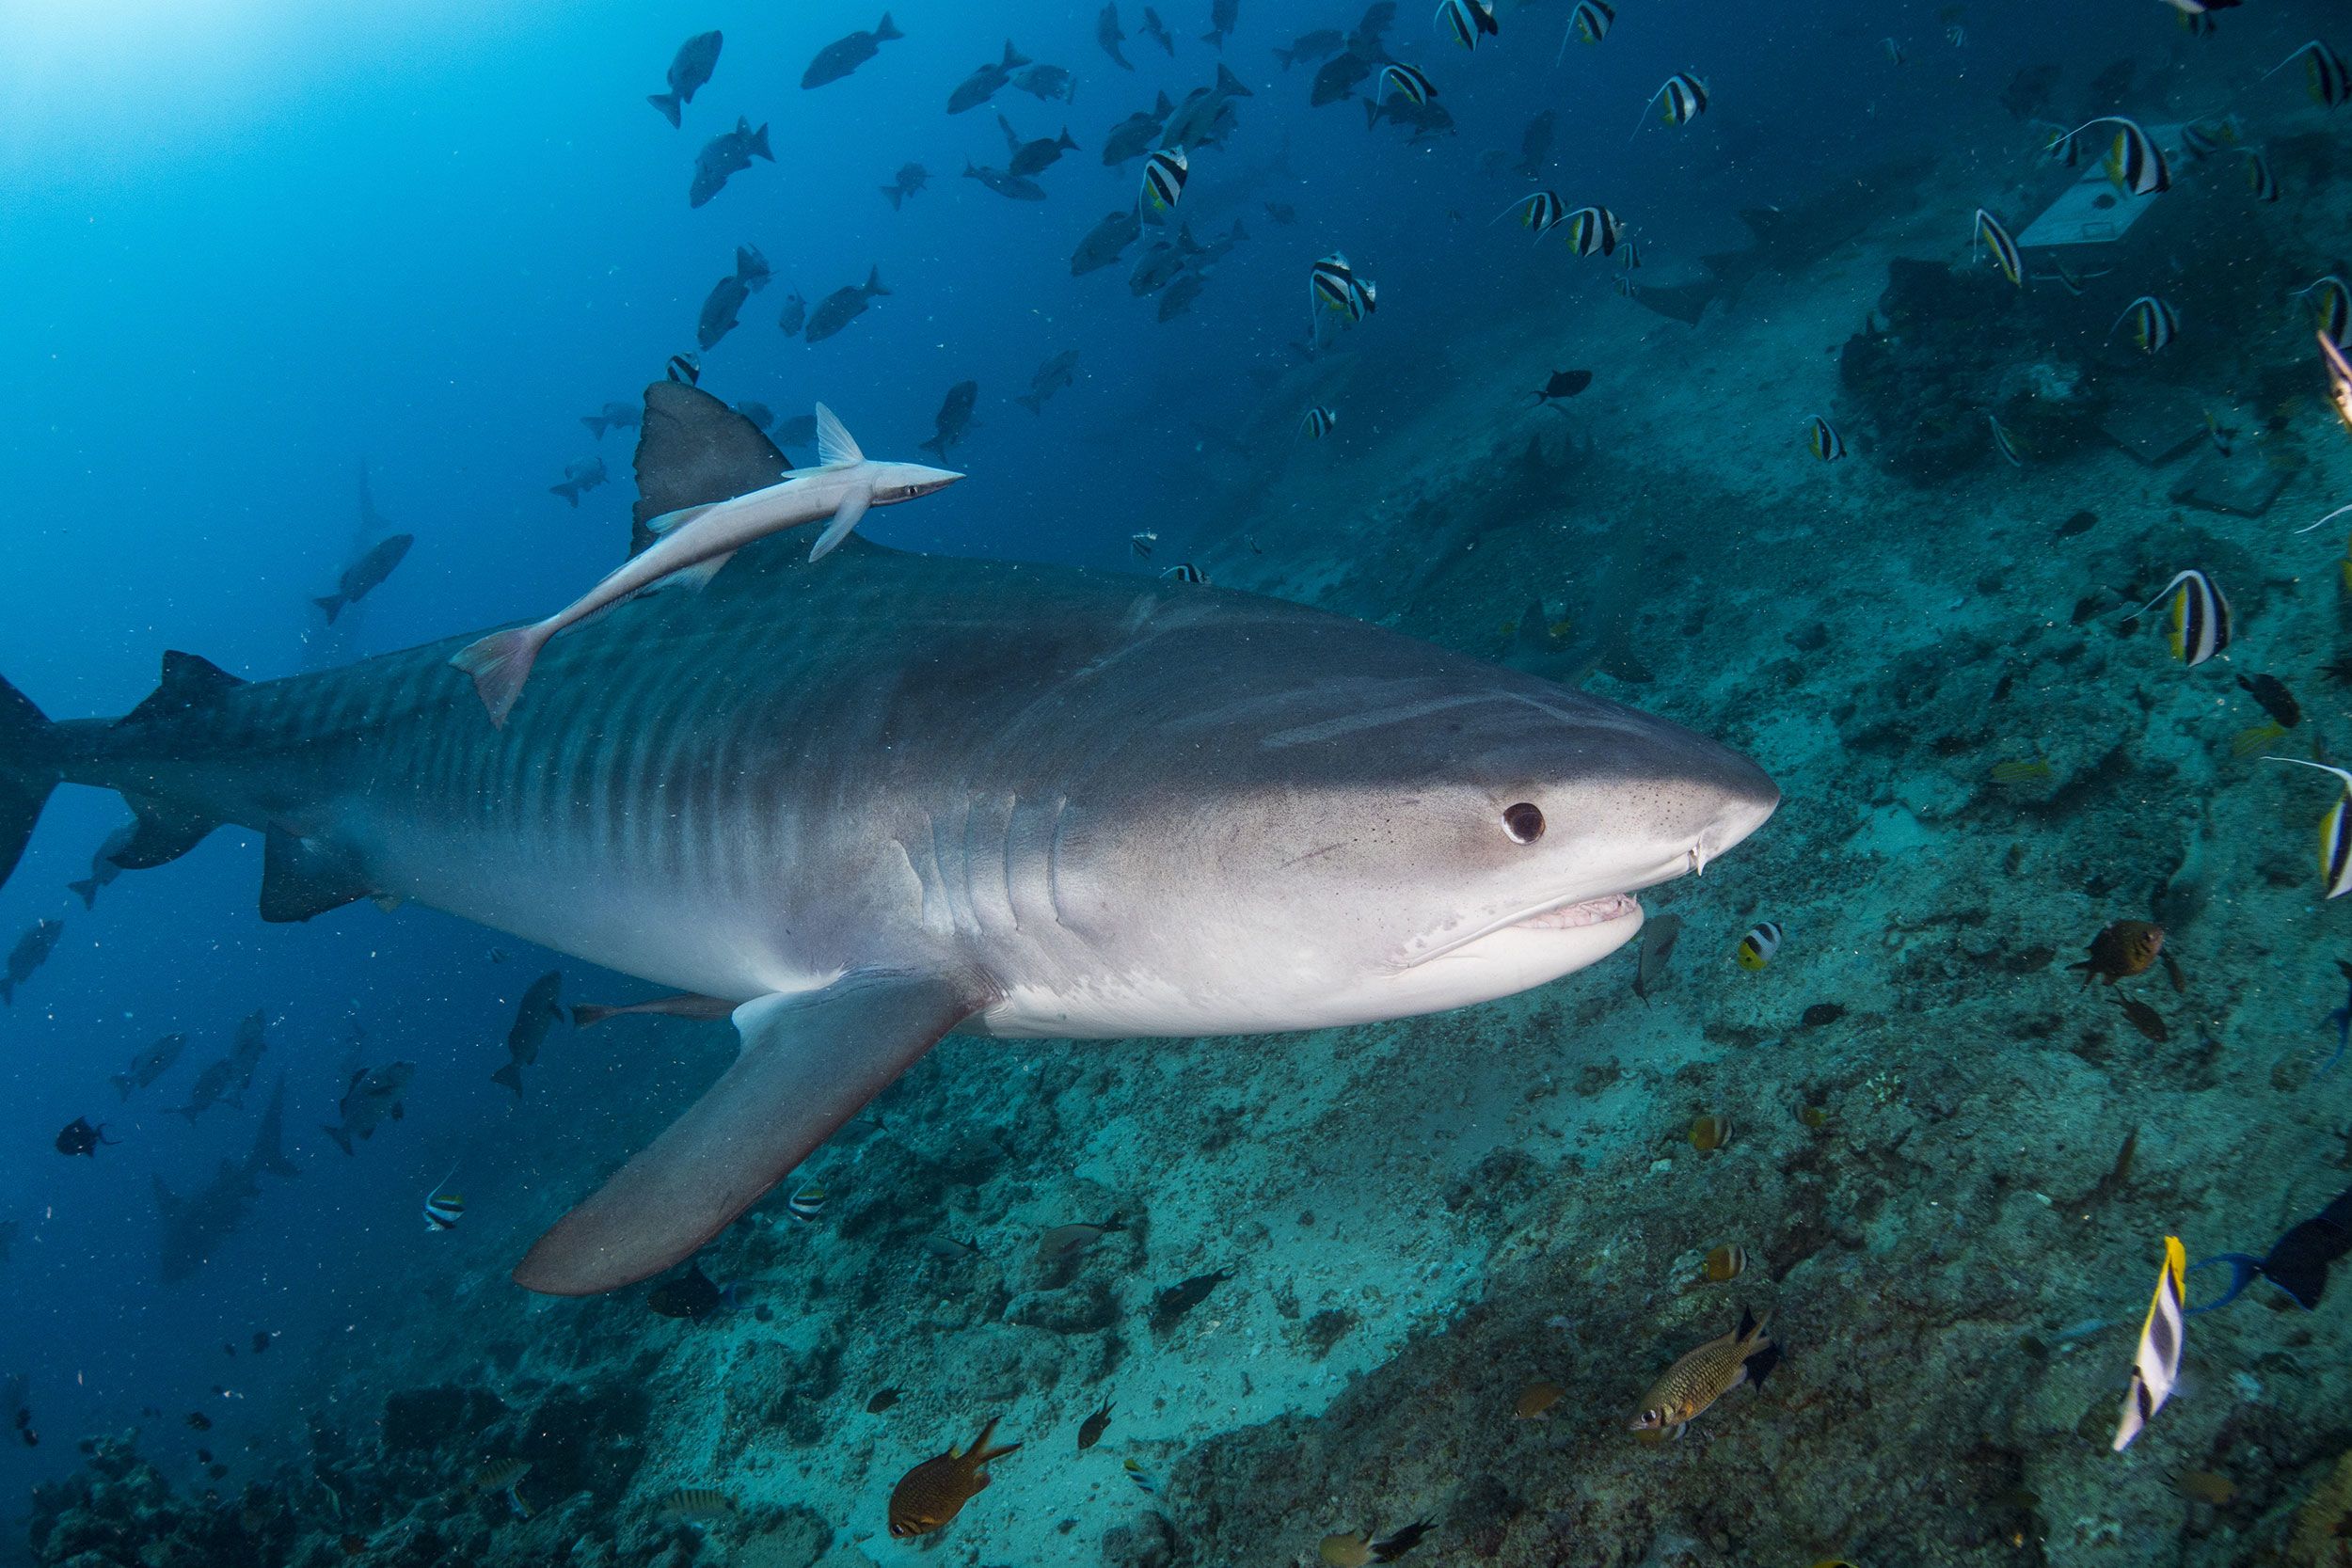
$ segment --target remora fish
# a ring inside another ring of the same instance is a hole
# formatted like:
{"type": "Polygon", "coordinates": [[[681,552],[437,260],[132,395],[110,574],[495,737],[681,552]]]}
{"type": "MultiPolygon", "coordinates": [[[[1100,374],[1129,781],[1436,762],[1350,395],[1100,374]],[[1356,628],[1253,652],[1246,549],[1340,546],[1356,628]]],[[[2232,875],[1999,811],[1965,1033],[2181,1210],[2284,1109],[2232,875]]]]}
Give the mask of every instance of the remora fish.
{"type": "Polygon", "coordinates": [[[362,598],[375,587],[380,585],[401,562],[413,542],[413,534],[398,533],[380,541],[342,572],[336,594],[312,600],[332,626],[344,607],[362,598]]]}
{"type": "Polygon", "coordinates": [[[681,125],[681,105],[691,101],[696,91],[710,80],[723,42],[722,32],[714,30],[689,37],[679,47],[665,75],[671,91],[648,96],[647,101],[675,128],[681,125]]]}
{"type": "MultiPolygon", "coordinates": [[[[890,506],[935,493],[962,475],[914,464],[869,461],[831,411],[820,403],[816,409],[820,466],[723,501],[688,506],[644,520],[654,540],[569,606],[544,620],[481,638],[453,655],[448,662],[471,676],[494,724],[502,726],[543,649],[556,634],[602,610],[673,578],[697,586],[707,584],[742,546],[763,536],[819,521],[828,521],[809,554],[813,562],[832,551],[873,506],[890,506]]],[[[967,421],[977,384],[964,383],[961,415],[967,421]]],[[[951,392],[942,427],[958,398],[951,392]]],[[[786,466],[777,452],[777,471],[786,466]]]]}
{"type": "MultiPolygon", "coordinates": [[[[588,1295],[645,1278],[691,1256],[946,1034],[1118,1038],[1290,1031],[1394,1019],[1509,995],[1592,964],[1639,933],[1638,891],[1717,860],[1771,816],[1779,794],[1754,764],[1677,724],[1363,624],[1277,599],[1054,566],[913,556],[855,540],[818,570],[787,546],[763,545],[700,595],[651,594],[624,603],[550,646],[543,695],[501,732],[483,723],[449,657],[461,639],[281,681],[194,680],[177,659],[170,689],[123,721],[55,721],[0,682],[0,873],[12,868],[52,788],[62,781],[125,791],[160,847],[184,850],[228,821],[264,836],[263,917],[299,921],[371,895],[406,897],[669,990],[734,1001],[744,1049],[705,1097],[533,1246],[514,1277],[537,1291],[588,1295]]],[[[637,459],[641,517],[722,502],[773,483],[782,459],[747,421],[695,388],[654,385],[637,459]]]]}

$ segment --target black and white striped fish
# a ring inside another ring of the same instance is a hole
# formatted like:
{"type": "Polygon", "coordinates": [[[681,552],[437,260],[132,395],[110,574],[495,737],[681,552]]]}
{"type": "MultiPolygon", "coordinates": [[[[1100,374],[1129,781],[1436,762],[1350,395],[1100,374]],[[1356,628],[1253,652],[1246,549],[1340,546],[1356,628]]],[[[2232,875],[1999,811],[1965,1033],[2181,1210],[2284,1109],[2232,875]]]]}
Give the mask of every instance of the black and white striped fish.
{"type": "Polygon", "coordinates": [[[1188,562],[1167,569],[1161,574],[1162,579],[1196,586],[1210,586],[1210,579],[1206,573],[1195,563],[1188,562]]]}
{"type": "Polygon", "coordinates": [[[2185,1252],[2178,1237],[2166,1236],[2164,1261],[2136,1353],[2135,1369],[2112,1447],[2118,1452],[2127,1448],[2168,1398],[2177,1382],[2185,1320],[2185,1252]]]}
{"type": "Polygon", "coordinates": [[[1629,272],[1639,268],[1642,265],[1637,243],[1629,236],[1623,241],[1622,246],[1623,252],[1622,266],[1629,272]]]}
{"type": "Polygon", "coordinates": [[[1438,90],[1425,74],[1412,66],[1399,62],[1392,62],[1383,69],[1376,82],[1376,98],[1386,99],[1391,91],[1400,93],[1416,105],[1423,104],[1438,95],[1438,90]]]}
{"type": "Polygon", "coordinates": [[[1988,420],[1994,442],[2000,454],[2013,467],[2022,467],[2024,464],[2020,450],[2010,433],[2001,424],[1996,416],[1988,413],[1988,420]]]}
{"type": "Polygon", "coordinates": [[[787,1204],[787,1212],[794,1220],[803,1223],[812,1223],[821,1214],[829,1195],[820,1184],[811,1182],[799,1187],[788,1198],[787,1204]]]}
{"type": "Polygon", "coordinates": [[[2352,891],[2352,812],[2347,812],[2347,806],[2352,806],[2352,772],[2324,764],[2291,757],[2265,755],[2265,760],[2289,763],[2328,772],[2344,782],[2346,790],[2322,820],[2319,834],[2319,856],[2327,899],[2332,899],[2352,891]]]}
{"type": "MultiPolygon", "coordinates": [[[[1689,71],[1674,73],[1645,103],[1643,113],[1645,119],[1649,107],[1663,102],[1662,122],[1670,126],[1683,126],[1705,111],[1710,103],[1705,84],[1689,71]]],[[[1641,123],[1637,121],[1637,135],[1641,123]]]]}
{"type": "Polygon", "coordinates": [[[1565,221],[1567,245],[1574,254],[1583,258],[1597,254],[1605,257],[1614,253],[1622,232],[1621,224],[1613,213],[1604,207],[1587,206],[1569,214],[1565,221]]]}
{"type": "Polygon", "coordinates": [[[1817,414],[1808,420],[1808,446],[1816,457],[1824,462],[1835,462],[1846,456],[1846,448],[1840,436],[1825,417],[1817,414]]]}
{"type": "Polygon", "coordinates": [[[1320,439],[1336,426],[1336,414],[1328,406],[1317,405],[1308,409],[1301,420],[1301,432],[1306,439],[1320,439]]]}
{"type": "Polygon", "coordinates": [[[2256,199],[2265,203],[2275,203],[2280,199],[2280,190],[2265,151],[2259,148],[2239,150],[2248,162],[2246,167],[2248,185],[2256,199]]]}
{"type": "Polygon", "coordinates": [[[1373,284],[1358,277],[1343,254],[1335,252],[1317,261],[1311,270],[1311,341],[1319,337],[1321,317],[1317,306],[1344,313],[1351,322],[1360,322],[1376,308],[1376,289],[1373,284]]]}
{"type": "Polygon", "coordinates": [[[2300,59],[2306,60],[2307,90],[2314,101],[2330,109],[2340,106],[2352,97],[2352,69],[2342,55],[2322,40],[2314,39],[2301,46],[2265,74],[2266,78],[2300,59]]]}
{"type": "Polygon", "coordinates": [[[2317,338],[2328,384],[2330,402],[2347,431],[2352,431],[2352,360],[2348,360],[2344,346],[2322,330],[2317,338]]]}
{"type": "Polygon", "coordinates": [[[2181,149],[2193,162],[2201,162],[2226,150],[2229,138],[2226,134],[2219,135],[2206,129],[2204,122],[2191,121],[2183,125],[2179,134],[2181,149]]]}
{"type": "Polygon", "coordinates": [[[1975,214],[1972,242],[1982,241],[2004,277],[2015,286],[2022,288],[2024,277],[2019,248],[2004,226],[1986,210],[1979,208],[1975,214]]]}
{"type": "Polygon", "coordinates": [[[1499,36],[1499,24],[1492,7],[1486,0],[1440,0],[1435,14],[1435,23],[1447,32],[1463,49],[1473,49],[1479,36],[1499,36]]]}
{"type": "Polygon", "coordinates": [[[2139,197],[2160,194],[2170,189],[2169,163],[2153,138],[2136,121],[2121,116],[2097,117],[2065,135],[2069,142],[2099,125],[2112,125],[2118,129],[2104,164],[2109,180],[2127,192],[2139,197]]]}
{"type": "Polygon", "coordinates": [[[2136,613],[2141,613],[2169,596],[2169,639],[2172,656],[2192,669],[2225,651],[2231,643],[2233,631],[2232,610],[2224,594],[2205,573],[2195,568],[2179,572],[2165,588],[2136,613]]]}
{"type": "Polygon", "coordinates": [[[1138,203],[1149,202],[1156,212],[1165,214],[1172,208],[1181,197],[1188,178],[1188,157],[1182,147],[1154,150],[1146,159],[1138,203]]]}
{"type": "Polygon", "coordinates": [[[672,355],[665,367],[668,380],[689,386],[698,385],[701,370],[699,356],[690,351],[672,355]]]}
{"type": "Polygon", "coordinates": [[[1564,200],[1555,192],[1546,189],[1513,202],[1498,218],[1518,213],[1521,224],[1538,238],[1564,220],[1567,213],[1564,200]]]}
{"type": "Polygon", "coordinates": [[[2143,354],[2153,355],[2173,342],[2179,329],[2179,319],[2173,308],[2157,296],[2147,294],[2135,299],[2110,326],[2109,338],[2128,321],[2132,324],[2134,340],[2143,354]]]}
{"type": "Polygon", "coordinates": [[[1607,35],[1615,19],[1615,11],[1603,0],[1578,0],[1570,17],[1570,34],[1579,41],[1589,45],[1599,43],[1607,35]]]}
{"type": "Polygon", "coordinates": [[[2336,275],[2328,275],[2303,289],[2295,292],[2293,297],[2312,297],[2315,324],[2322,335],[2338,346],[2343,346],[2352,329],[2352,288],[2336,275]]]}

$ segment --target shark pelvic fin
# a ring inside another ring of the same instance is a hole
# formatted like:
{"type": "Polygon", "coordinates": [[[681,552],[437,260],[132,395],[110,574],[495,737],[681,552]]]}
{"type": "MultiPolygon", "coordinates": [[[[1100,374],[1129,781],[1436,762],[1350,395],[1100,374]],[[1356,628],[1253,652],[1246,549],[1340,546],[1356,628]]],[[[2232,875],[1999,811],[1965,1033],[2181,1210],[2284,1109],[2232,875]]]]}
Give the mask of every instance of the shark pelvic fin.
{"type": "Polygon", "coordinates": [[[360,872],[354,857],[339,847],[303,837],[274,824],[265,836],[263,879],[260,900],[260,916],[267,923],[299,923],[372,895],[374,890],[360,872]]]}
{"type": "Polygon", "coordinates": [[[987,986],[974,977],[861,970],[817,992],[761,996],[734,1010],[743,1050],[728,1071],[651,1144],[539,1239],[513,1273],[517,1284],[544,1294],[584,1295],[612,1291],[655,1275],[694,1253],[950,1030],[991,1000],[987,986]]]}
{"type": "Polygon", "coordinates": [[[163,865],[187,853],[222,823],[207,813],[138,796],[125,797],[136,818],[130,841],[109,857],[114,864],[127,870],[144,870],[163,865]]]}

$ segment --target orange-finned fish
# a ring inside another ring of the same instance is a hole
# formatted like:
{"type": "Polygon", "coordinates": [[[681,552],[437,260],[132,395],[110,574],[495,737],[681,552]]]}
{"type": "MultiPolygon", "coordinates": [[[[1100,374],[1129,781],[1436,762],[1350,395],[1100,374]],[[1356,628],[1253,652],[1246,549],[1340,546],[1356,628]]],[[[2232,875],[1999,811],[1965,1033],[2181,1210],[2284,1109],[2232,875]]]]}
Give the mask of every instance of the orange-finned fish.
{"type": "Polygon", "coordinates": [[[992,1483],[984,1465],[1019,1449],[1019,1443],[991,1449],[989,1441],[998,1421],[993,1417],[982,1428],[968,1449],[960,1452],[954,1448],[910,1469],[894,1487],[887,1509],[889,1533],[893,1538],[905,1539],[937,1530],[951,1521],[969,1499],[992,1483]]]}
{"type": "Polygon", "coordinates": [[[1629,1428],[1636,1432],[1672,1432],[1677,1438],[1689,1424],[1730,1390],[1746,1383],[1759,1387],[1780,1358],[1777,1348],[1765,1333],[1770,1315],[1760,1321],[1744,1307],[1737,1330],[1707,1342],[1678,1358],[1650,1388],[1629,1428]]]}

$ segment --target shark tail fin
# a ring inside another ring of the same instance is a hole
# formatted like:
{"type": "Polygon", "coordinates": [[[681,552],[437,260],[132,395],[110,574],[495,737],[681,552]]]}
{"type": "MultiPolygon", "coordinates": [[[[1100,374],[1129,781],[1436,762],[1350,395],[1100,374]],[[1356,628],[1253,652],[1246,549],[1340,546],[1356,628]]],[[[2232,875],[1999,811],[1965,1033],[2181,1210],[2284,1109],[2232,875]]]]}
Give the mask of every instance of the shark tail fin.
{"type": "Polygon", "coordinates": [[[905,35],[894,24],[891,15],[885,11],[872,33],[877,41],[886,41],[901,40],[905,35]]]}
{"type": "Polygon", "coordinates": [[[87,910],[94,909],[95,902],[100,884],[95,877],[86,879],[68,881],[68,889],[81,897],[87,910]]]}
{"type": "Polygon", "coordinates": [[[481,639],[453,655],[449,663],[471,676],[496,727],[502,728],[548,637],[533,626],[514,628],[481,639]]]}
{"type": "Polygon", "coordinates": [[[681,127],[681,96],[675,92],[648,95],[646,102],[659,110],[674,128],[681,127]]]}
{"type": "Polygon", "coordinates": [[[0,884],[4,884],[19,862],[48,797],[61,776],[53,757],[56,748],[55,726],[33,703],[4,679],[0,677],[0,884]]]}

